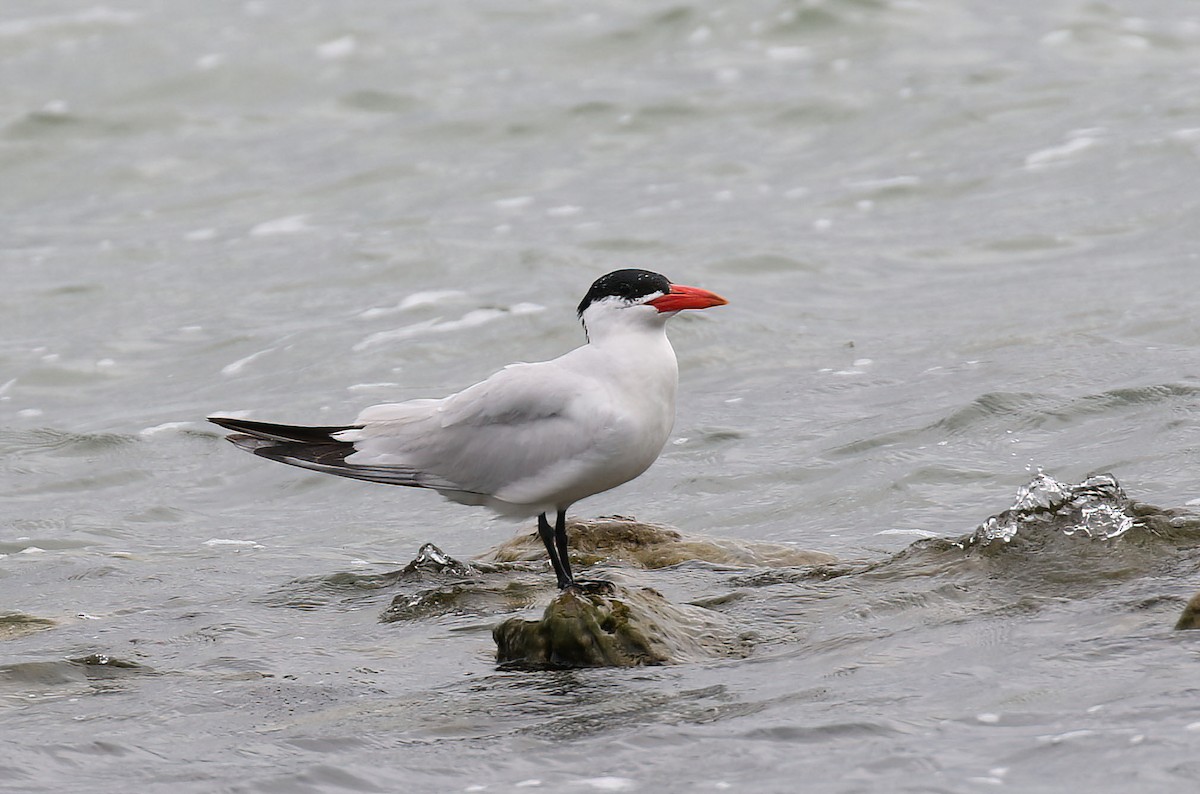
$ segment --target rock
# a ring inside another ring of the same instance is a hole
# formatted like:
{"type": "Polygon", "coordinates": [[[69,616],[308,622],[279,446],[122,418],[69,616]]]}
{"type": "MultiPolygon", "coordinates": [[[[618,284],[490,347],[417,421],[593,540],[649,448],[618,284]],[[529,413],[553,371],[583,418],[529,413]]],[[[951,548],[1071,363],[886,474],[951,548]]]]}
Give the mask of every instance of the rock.
{"type": "MultiPolygon", "coordinates": [[[[498,663],[516,666],[543,668],[656,665],[745,656],[751,648],[751,637],[720,612],[692,604],[673,604],[653,589],[606,582],[583,583],[555,594],[539,620],[509,618],[493,629],[498,663]]],[[[555,580],[546,574],[546,550],[536,532],[513,538],[464,564],[429,543],[422,547],[415,560],[390,580],[401,589],[381,618],[383,622],[418,620],[447,615],[469,617],[525,610],[545,598],[555,580]]],[[[835,557],[782,545],[686,536],[674,529],[618,516],[567,523],[570,553],[577,574],[601,562],[616,568],[657,569],[692,561],[737,568],[811,568],[836,562],[835,557]]]]}
{"type": "Polygon", "coordinates": [[[402,590],[380,617],[381,623],[419,619],[443,614],[482,615],[527,608],[539,595],[541,588],[536,585],[508,578],[501,579],[487,574],[525,572],[530,566],[507,563],[462,562],[450,556],[432,543],[426,543],[420,549],[416,558],[394,576],[394,581],[402,590]]]}
{"type": "Polygon", "coordinates": [[[1200,629],[1200,593],[1198,593],[1188,602],[1174,628],[1177,630],[1185,630],[1200,629]]]}
{"type": "Polygon", "coordinates": [[[0,640],[12,639],[36,632],[52,628],[57,625],[55,621],[47,618],[43,618],[16,612],[0,614],[0,640]]]}
{"type": "Polygon", "coordinates": [[[672,604],[652,588],[630,588],[616,583],[596,583],[564,590],[549,604],[540,620],[508,619],[494,628],[498,663],[525,667],[558,668],[611,666],[626,667],[700,661],[706,659],[747,655],[751,638],[740,632],[722,615],[700,607],[672,604]]]}
{"type": "MultiPolygon", "coordinates": [[[[778,544],[687,536],[672,528],[620,516],[612,516],[589,520],[569,519],[567,528],[572,566],[588,566],[600,563],[620,563],[648,569],[657,569],[695,560],[721,565],[775,567],[821,565],[836,562],[836,558],[831,555],[778,544]]],[[[545,549],[536,532],[514,538],[477,557],[477,561],[503,563],[545,560],[545,549]]]]}
{"type": "Polygon", "coordinates": [[[425,574],[431,574],[435,576],[469,577],[478,575],[480,570],[467,563],[463,563],[445,553],[433,543],[425,543],[420,548],[417,555],[400,573],[400,578],[419,578],[425,574]]]}

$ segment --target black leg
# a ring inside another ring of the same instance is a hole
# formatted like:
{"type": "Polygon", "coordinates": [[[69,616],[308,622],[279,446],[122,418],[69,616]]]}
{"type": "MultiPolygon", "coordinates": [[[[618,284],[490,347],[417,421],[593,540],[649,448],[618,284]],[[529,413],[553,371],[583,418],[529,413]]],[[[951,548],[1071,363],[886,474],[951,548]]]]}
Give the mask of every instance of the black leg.
{"type": "Polygon", "coordinates": [[[572,585],[573,581],[568,562],[566,561],[565,522],[565,513],[559,511],[560,522],[564,523],[561,547],[564,552],[560,555],[559,549],[556,545],[557,534],[548,521],[545,513],[540,514],[538,518],[538,529],[539,535],[546,549],[557,578],[557,585],[559,589],[564,589],[572,585]]]}
{"type": "MultiPolygon", "coordinates": [[[[568,552],[568,546],[566,530],[566,510],[560,510],[557,514],[554,536],[559,556],[562,562],[568,578],[568,587],[576,587],[587,592],[614,593],[614,588],[612,583],[605,580],[587,580],[574,578],[571,570],[568,552]]],[[[560,584],[560,588],[564,586],[560,584]]]]}
{"type": "Polygon", "coordinates": [[[560,510],[557,512],[554,536],[558,555],[569,583],[574,583],[574,579],[569,558],[568,541],[566,530],[566,510],[560,510]]]}

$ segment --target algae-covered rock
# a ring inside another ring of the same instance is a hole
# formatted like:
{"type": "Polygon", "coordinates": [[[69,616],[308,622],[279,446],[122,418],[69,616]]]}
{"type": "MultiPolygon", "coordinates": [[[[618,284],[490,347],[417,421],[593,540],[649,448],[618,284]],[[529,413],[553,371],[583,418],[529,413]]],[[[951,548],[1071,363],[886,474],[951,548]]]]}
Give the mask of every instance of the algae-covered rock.
{"type": "MultiPolygon", "coordinates": [[[[689,561],[697,560],[719,565],[773,567],[819,565],[835,562],[836,558],[831,555],[778,544],[687,536],[672,528],[620,516],[612,516],[589,520],[569,519],[567,528],[572,565],[588,566],[603,562],[624,564],[649,569],[662,568],[689,561]]],[[[477,561],[506,562],[545,560],[544,546],[535,532],[508,540],[479,557],[477,561]]]]}
{"type": "Polygon", "coordinates": [[[1174,628],[1177,630],[1187,630],[1200,629],[1200,593],[1196,593],[1188,602],[1174,628]]]}
{"type": "Polygon", "coordinates": [[[399,574],[400,579],[417,579],[425,575],[463,577],[477,576],[481,571],[468,563],[464,563],[448,555],[433,543],[425,543],[420,548],[417,555],[399,574]]]}
{"type": "Polygon", "coordinates": [[[0,614],[0,640],[12,639],[36,632],[52,628],[58,624],[53,620],[21,613],[14,612],[0,614]]]}
{"type": "Polygon", "coordinates": [[[390,604],[379,617],[381,623],[418,620],[442,616],[481,616],[507,613],[528,608],[545,595],[544,585],[529,581],[497,579],[442,583],[403,592],[395,596],[390,604]]]}
{"type": "Polygon", "coordinates": [[[540,595],[540,588],[535,584],[506,577],[494,577],[489,574],[521,573],[530,566],[480,562],[464,563],[447,554],[431,542],[420,547],[416,558],[396,574],[395,582],[402,590],[380,617],[381,622],[411,620],[445,614],[468,615],[484,615],[526,608],[540,595]]]}
{"type": "MultiPolygon", "coordinates": [[[[746,655],[750,649],[749,636],[722,613],[699,606],[673,604],[655,590],[605,582],[584,582],[556,593],[540,620],[508,619],[493,629],[499,663],[527,667],[577,667],[658,665],[746,655]]],[[[430,543],[422,547],[415,560],[388,580],[401,590],[380,618],[383,622],[422,620],[437,616],[473,617],[524,610],[545,598],[555,580],[545,575],[546,551],[536,532],[514,538],[467,563],[454,559],[430,543]]],[[[609,517],[586,521],[572,520],[567,525],[570,555],[577,571],[603,562],[608,576],[622,569],[657,569],[692,561],[737,568],[814,567],[836,562],[833,556],[777,544],[689,537],[671,528],[622,517],[609,517]]]]}
{"type": "Polygon", "coordinates": [[[549,604],[540,620],[509,619],[493,629],[498,663],[537,667],[576,667],[660,665],[747,654],[750,640],[720,614],[699,607],[673,604],[652,588],[631,588],[607,582],[565,589],[549,604]]]}

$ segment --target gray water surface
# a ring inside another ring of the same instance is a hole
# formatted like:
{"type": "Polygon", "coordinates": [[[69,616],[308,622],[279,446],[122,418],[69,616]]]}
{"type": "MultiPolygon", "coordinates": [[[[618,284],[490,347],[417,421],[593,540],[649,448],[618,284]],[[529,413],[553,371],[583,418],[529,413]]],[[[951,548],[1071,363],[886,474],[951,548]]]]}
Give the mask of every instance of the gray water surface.
{"type": "Polygon", "coordinates": [[[1197,506],[1200,258],[1200,10],[1178,0],[642,2],[118,2],[102,5],[29,0],[0,8],[0,473],[0,715],[0,786],[19,791],[469,791],[1190,791],[1200,780],[1200,690],[1192,683],[1199,641],[1170,627],[1200,580],[1190,540],[1128,537],[1110,543],[1058,536],[995,558],[907,548],[922,537],[960,537],[1005,508],[1040,470],[1068,483],[1112,471],[1132,499],[1174,509],[1197,506]],[[394,592],[343,584],[401,568],[427,540],[464,559],[526,529],[423,493],[320,477],[237,454],[202,417],[231,411],[264,420],[337,424],[371,403],[450,393],[513,361],[550,358],[583,341],[573,307],[597,275],[631,265],[725,294],[731,305],[671,321],[682,380],[675,433],[660,461],[638,480],[575,506],[580,515],[626,514],[716,537],[795,544],[860,564],[900,561],[843,579],[687,568],[629,574],[674,600],[711,602],[762,635],[748,659],[633,670],[498,670],[489,629],[504,616],[465,614],[381,624],[394,592]]]}

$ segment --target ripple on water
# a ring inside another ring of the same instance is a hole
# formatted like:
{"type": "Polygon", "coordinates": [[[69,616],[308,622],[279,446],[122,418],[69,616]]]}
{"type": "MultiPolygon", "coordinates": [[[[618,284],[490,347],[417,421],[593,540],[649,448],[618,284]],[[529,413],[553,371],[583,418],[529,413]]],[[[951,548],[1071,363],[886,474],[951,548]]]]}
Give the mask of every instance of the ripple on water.
{"type": "Polygon", "coordinates": [[[25,701],[85,694],[99,694],[125,689],[132,677],[156,673],[153,669],[133,661],[98,652],[68,659],[21,662],[0,666],[0,695],[25,701]]]}
{"type": "Polygon", "coordinates": [[[1066,397],[1034,392],[990,392],[979,396],[968,405],[939,420],[928,428],[957,436],[977,434],[980,429],[993,428],[1008,430],[1023,430],[1074,423],[1085,417],[1107,414],[1118,414],[1126,409],[1155,405],[1191,405],[1200,395],[1200,388],[1184,384],[1168,383],[1115,389],[1077,397],[1066,397]]]}
{"type": "Polygon", "coordinates": [[[83,433],[59,430],[52,428],[34,428],[25,430],[0,429],[0,457],[45,453],[68,457],[84,457],[106,452],[136,442],[136,436],[112,433],[83,433]]]}

